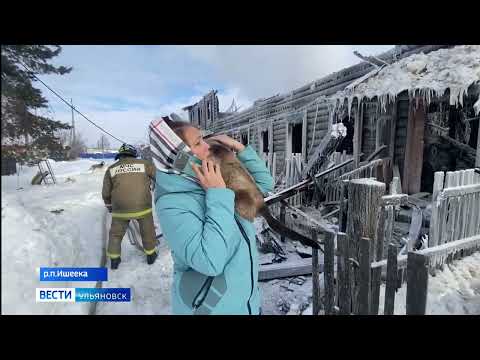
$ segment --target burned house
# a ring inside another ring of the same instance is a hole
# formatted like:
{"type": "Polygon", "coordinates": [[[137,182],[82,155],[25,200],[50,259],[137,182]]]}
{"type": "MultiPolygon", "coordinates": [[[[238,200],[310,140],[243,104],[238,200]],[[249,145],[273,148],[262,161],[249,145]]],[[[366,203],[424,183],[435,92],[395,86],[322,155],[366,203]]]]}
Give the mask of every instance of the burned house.
{"type": "Polygon", "coordinates": [[[211,133],[224,133],[244,143],[252,145],[265,160],[276,178],[285,174],[288,160],[294,156],[300,160],[298,173],[304,176],[314,170],[324,148],[322,144],[336,123],[342,123],[347,129],[346,135],[336,149],[354,158],[356,168],[373,154],[390,160],[384,181],[388,184],[394,175],[400,177],[403,193],[432,192],[434,171],[451,171],[479,166],[480,60],[480,46],[414,45],[409,46],[398,46],[378,56],[362,57],[362,62],[305,85],[288,93],[257,100],[251,107],[240,112],[220,113],[215,90],[210,92],[199,102],[184,109],[188,111],[190,122],[211,133]]]}
{"type": "Polygon", "coordinates": [[[387,145],[385,156],[391,157],[393,168],[402,180],[402,188],[404,193],[432,192],[433,180],[435,171],[452,171],[473,168],[475,165],[479,140],[480,86],[480,46],[457,46],[440,49],[428,54],[418,53],[392,64],[383,66],[372,73],[370,78],[360,80],[335,95],[338,105],[347,104],[348,112],[353,114],[354,123],[358,118],[358,126],[362,131],[358,146],[364,154],[370,154],[382,145],[387,145]]]}
{"type": "Polygon", "coordinates": [[[425,314],[429,272],[441,269],[444,264],[469,255],[480,249],[480,172],[475,175],[474,167],[480,167],[480,46],[419,45],[415,46],[398,46],[378,56],[365,57],[358,54],[364,61],[287,93],[255,101],[252,106],[242,111],[209,113],[210,104],[218,104],[214,90],[198,103],[188,107],[190,121],[208,133],[225,134],[253,147],[264,158],[276,180],[276,193],[265,198],[265,202],[279,219],[292,229],[319,242],[323,247],[323,253],[292,244],[260,225],[256,228],[260,254],[259,279],[265,282],[266,294],[282,293],[281,287],[293,292],[292,277],[312,274],[312,314],[318,314],[320,308],[327,314],[379,314],[381,283],[385,283],[384,314],[393,314],[397,289],[406,283],[406,314],[425,314]],[[304,183],[312,184],[305,193],[299,201],[295,200],[297,186],[304,183]],[[320,272],[324,272],[323,293],[318,278],[320,272]],[[278,286],[269,280],[287,278],[278,286]],[[320,185],[315,179],[322,176],[320,185]]]}
{"type": "Polygon", "coordinates": [[[185,107],[181,110],[187,111],[189,115],[189,121],[194,125],[202,129],[208,129],[212,127],[218,121],[220,117],[219,108],[219,104],[218,99],[216,95],[218,91],[212,91],[206,95],[197,103],[193,105],[185,107]]]}

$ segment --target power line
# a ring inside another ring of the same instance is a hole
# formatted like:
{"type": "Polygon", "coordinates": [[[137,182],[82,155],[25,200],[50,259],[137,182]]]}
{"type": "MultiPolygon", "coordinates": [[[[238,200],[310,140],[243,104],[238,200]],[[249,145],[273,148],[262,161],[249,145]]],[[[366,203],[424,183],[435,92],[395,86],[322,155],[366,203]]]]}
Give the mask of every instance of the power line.
{"type": "Polygon", "coordinates": [[[39,81],[48,89],[64,102],[69,107],[83,117],[88,121],[105,133],[118,141],[122,143],[125,143],[125,141],[121,140],[99,126],[89,119],[83,114],[79,111],[73,106],[68,103],[65,99],[52,89],[45,83],[35,75],[35,73],[31,70],[17,57],[16,56],[17,61],[39,81]]]}

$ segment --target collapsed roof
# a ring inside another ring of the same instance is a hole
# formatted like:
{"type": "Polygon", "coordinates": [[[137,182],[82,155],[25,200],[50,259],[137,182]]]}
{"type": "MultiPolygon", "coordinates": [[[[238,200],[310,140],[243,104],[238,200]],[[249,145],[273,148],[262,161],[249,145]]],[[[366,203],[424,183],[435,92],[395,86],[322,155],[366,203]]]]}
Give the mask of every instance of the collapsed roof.
{"type": "MultiPolygon", "coordinates": [[[[449,90],[450,104],[463,106],[463,99],[471,85],[480,84],[480,45],[466,45],[441,49],[426,54],[422,53],[414,54],[389,65],[378,66],[368,74],[358,79],[341,91],[335,94],[331,98],[337,105],[341,105],[347,98],[349,114],[354,99],[358,99],[358,105],[364,98],[371,99],[377,96],[383,109],[385,111],[388,102],[393,102],[398,94],[406,90],[411,97],[419,95],[425,99],[427,105],[434,96],[441,97],[449,90]]],[[[474,106],[476,114],[480,113],[480,95],[474,106]]]]}

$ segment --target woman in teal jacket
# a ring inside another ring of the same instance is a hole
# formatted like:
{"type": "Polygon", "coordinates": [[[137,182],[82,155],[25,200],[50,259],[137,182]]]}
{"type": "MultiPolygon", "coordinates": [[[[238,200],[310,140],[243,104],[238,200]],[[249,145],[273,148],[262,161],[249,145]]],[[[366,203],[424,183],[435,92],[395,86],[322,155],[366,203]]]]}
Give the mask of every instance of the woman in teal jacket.
{"type": "MultiPolygon", "coordinates": [[[[200,131],[189,124],[174,122],[164,118],[170,127],[175,129],[175,134],[184,139],[187,146],[171,141],[174,136],[161,120],[150,125],[150,136],[153,159],[157,166],[155,197],[156,212],[165,238],[171,249],[174,263],[174,270],[172,292],[172,309],[174,314],[245,314],[256,315],[260,313],[260,297],[258,285],[258,254],[256,244],[255,229],[253,223],[239,216],[234,210],[234,192],[225,186],[219,170],[211,164],[207,165],[208,145],[204,142],[200,131]],[[196,155],[188,158],[188,162],[182,159],[181,152],[196,155]],[[172,147],[176,149],[176,153],[171,156],[170,162],[165,154],[169,151],[173,152],[172,147]],[[199,165],[203,163],[201,171],[199,165]]],[[[264,163],[250,146],[245,146],[225,135],[214,137],[236,151],[238,158],[254,178],[258,187],[264,194],[273,191],[273,179],[264,163]]]]}

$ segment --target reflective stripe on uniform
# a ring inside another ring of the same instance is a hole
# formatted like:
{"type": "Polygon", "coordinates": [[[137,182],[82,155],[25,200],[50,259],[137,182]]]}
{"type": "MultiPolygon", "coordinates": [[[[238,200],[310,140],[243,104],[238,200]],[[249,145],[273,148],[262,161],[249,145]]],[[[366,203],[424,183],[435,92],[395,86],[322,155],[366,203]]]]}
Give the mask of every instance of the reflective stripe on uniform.
{"type": "Polygon", "coordinates": [[[120,257],[120,254],[112,254],[107,251],[106,253],[109,258],[111,259],[115,259],[120,257]]]}
{"type": "Polygon", "coordinates": [[[129,219],[136,218],[140,218],[152,212],[152,208],[150,208],[145,210],[136,212],[118,213],[112,212],[112,218],[129,219]]]}
{"type": "Polygon", "coordinates": [[[155,252],[155,248],[151,250],[148,250],[144,249],[145,254],[150,255],[154,253],[155,252]]]}

